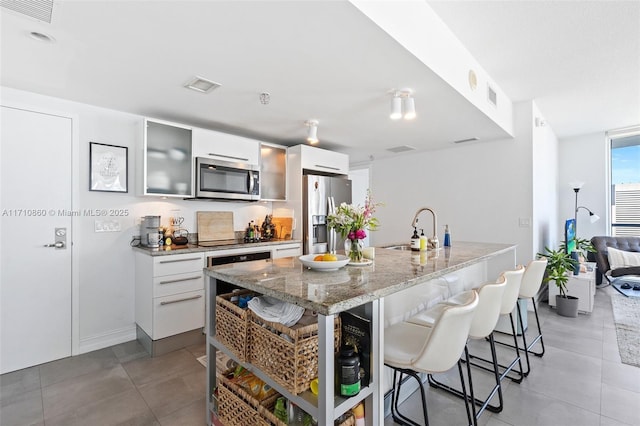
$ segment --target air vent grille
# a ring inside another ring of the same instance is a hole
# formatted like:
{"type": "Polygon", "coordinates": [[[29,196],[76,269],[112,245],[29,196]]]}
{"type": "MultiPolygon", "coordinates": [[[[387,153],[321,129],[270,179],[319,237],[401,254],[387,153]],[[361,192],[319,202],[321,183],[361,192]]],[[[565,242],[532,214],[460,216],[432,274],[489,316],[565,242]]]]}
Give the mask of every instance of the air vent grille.
{"type": "Polygon", "coordinates": [[[47,23],[51,23],[52,18],[53,0],[0,0],[0,6],[7,9],[47,23]]]}
{"type": "Polygon", "coordinates": [[[476,137],[471,137],[473,138],[468,138],[454,141],[454,142],[452,143],[457,144],[463,143],[476,141],[480,140],[476,137]]]}
{"type": "Polygon", "coordinates": [[[495,90],[489,85],[487,85],[487,98],[488,102],[497,107],[497,94],[495,90]]]}
{"type": "Polygon", "coordinates": [[[410,151],[414,150],[417,148],[410,146],[406,145],[402,145],[400,146],[399,146],[387,149],[389,151],[394,153],[398,153],[410,151]]]}
{"type": "Polygon", "coordinates": [[[221,86],[221,84],[215,82],[198,76],[197,75],[194,79],[185,85],[186,88],[203,93],[208,93],[217,88],[221,86]]]}

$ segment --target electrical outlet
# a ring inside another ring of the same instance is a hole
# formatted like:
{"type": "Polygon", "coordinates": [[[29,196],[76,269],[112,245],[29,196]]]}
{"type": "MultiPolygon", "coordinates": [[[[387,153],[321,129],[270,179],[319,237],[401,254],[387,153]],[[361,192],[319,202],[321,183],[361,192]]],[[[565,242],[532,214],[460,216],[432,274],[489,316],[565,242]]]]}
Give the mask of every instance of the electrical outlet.
{"type": "Polygon", "coordinates": [[[531,226],[531,219],[529,218],[525,218],[521,217],[520,219],[519,217],[519,227],[524,228],[530,228],[531,226]]]}

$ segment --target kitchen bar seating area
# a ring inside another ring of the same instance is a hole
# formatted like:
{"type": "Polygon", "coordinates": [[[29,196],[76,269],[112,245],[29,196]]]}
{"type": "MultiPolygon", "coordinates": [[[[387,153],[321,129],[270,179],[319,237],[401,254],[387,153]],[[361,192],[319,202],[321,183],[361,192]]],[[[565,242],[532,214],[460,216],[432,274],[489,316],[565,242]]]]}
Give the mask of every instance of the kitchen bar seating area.
{"type": "MultiPolygon", "coordinates": [[[[134,341],[0,376],[2,409],[0,415],[3,426],[35,424],[68,425],[101,424],[180,425],[197,426],[205,424],[206,399],[202,392],[206,369],[197,360],[205,351],[204,343],[152,358],[140,344],[134,341]]],[[[636,425],[640,375],[637,368],[622,364],[616,343],[609,288],[596,292],[593,313],[575,318],[560,317],[548,304],[540,304],[539,314],[545,335],[546,354],[543,358],[531,357],[532,373],[520,386],[508,380],[503,383],[505,409],[499,414],[484,412],[479,424],[497,426],[516,425],[636,425]]],[[[435,391],[426,387],[430,425],[466,424],[467,418],[460,399],[445,392],[435,391]]],[[[419,392],[414,392],[399,408],[412,418],[421,419],[422,411],[419,392]]],[[[473,370],[476,395],[483,395],[494,381],[490,374],[473,370]]],[[[487,342],[471,340],[469,350],[477,352],[487,350],[487,342]]],[[[498,356],[503,363],[513,350],[498,346],[498,356]]],[[[454,371],[449,379],[451,385],[459,382],[458,371],[454,371]]],[[[390,415],[384,419],[384,426],[395,425],[390,415]]]]}

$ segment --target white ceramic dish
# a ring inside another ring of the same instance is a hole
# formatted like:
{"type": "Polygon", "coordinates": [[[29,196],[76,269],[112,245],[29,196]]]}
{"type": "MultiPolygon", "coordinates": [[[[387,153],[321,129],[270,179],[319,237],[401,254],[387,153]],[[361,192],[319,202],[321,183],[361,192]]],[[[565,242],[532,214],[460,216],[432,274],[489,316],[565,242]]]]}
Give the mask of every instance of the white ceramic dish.
{"type": "Polygon", "coordinates": [[[349,262],[349,258],[344,255],[336,255],[338,259],[337,261],[316,261],[312,260],[319,254],[309,254],[298,257],[299,259],[305,267],[320,271],[333,271],[343,267],[349,262]]]}

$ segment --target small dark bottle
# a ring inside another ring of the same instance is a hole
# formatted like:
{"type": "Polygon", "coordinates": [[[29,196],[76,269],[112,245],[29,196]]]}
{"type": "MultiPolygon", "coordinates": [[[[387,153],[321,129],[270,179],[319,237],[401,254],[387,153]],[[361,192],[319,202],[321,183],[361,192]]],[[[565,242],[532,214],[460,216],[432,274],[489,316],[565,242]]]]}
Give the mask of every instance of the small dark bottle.
{"type": "Polygon", "coordinates": [[[361,385],[360,378],[360,363],[359,356],[352,347],[343,346],[340,351],[337,361],[336,366],[338,378],[337,382],[339,389],[339,395],[342,396],[348,397],[356,395],[360,392],[361,385]]]}

